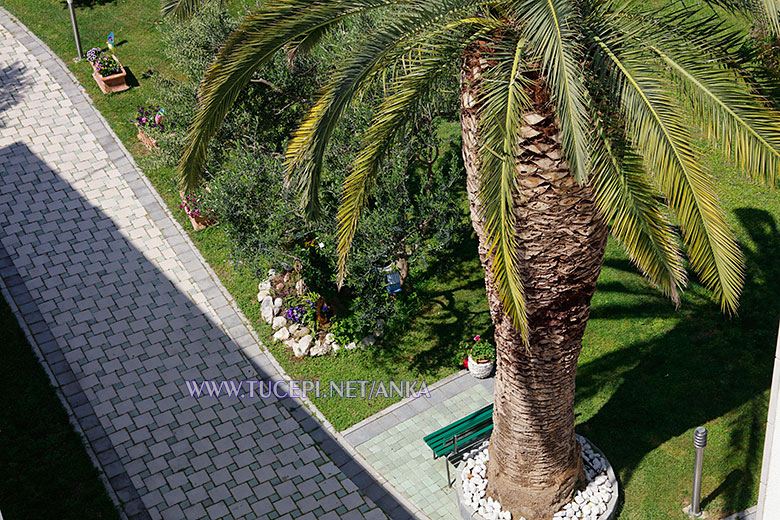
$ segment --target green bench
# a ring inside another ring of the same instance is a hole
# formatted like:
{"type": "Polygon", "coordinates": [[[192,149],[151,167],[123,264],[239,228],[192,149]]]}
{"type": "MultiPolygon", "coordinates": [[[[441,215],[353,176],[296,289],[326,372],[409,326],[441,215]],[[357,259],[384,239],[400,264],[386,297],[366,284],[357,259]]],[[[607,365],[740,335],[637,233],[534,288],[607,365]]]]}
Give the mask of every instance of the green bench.
{"type": "Polygon", "coordinates": [[[423,439],[433,452],[434,459],[441,456],[445,457],[445,465],[447,469],[447,478],[448,484],[451,488],[453,482],[450,476],[449,464],[456,465],[463,457],[468,450],[485,437],[489,435],[493,428],[493,405],[491,404],[455,422],[428,435],[423,439]]]}

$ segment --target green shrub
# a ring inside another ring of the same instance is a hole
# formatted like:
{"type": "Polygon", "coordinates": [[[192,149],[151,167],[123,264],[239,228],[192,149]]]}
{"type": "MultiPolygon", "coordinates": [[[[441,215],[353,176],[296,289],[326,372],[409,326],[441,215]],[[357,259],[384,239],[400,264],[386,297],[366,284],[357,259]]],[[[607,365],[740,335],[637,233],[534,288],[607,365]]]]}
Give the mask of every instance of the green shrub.
{"type": "Polygon", "coordinates": [[[470,354],[473,359],[478,361],[485,360],[495,362],[496,358],[496,349],[494,345],[486,340],[477,336],[478,340],[474,341],[470,348],[470,354]]]}
{"type": "MultiPolygon", "coordinates": [[[[283,51],[269,65],[259,70],[210,143],[205,175],[210,191],[203,200],[230,239],[233,260],[253,268],[261,279],[270,267],[281,271],[297,268],[307,284],[332,303],[339,318],[353,313],[360,325],[350,335],[371,334],[378,319],[386,320],[389,330],[409,321],[420,308],[412,287],[417,277],[449,242],[461,214],[460,190],[464,177],[458,140],[440,138],[441,113],[453,112],[457,105],[456,84],[444,85],[417,116],[409,121],[408,132],[401,135],[381,167],[374,190],[356,231],[348,263],[348,273],[339,292],[335,281],[338,236],[336,216],[342,185],[361,146],[361,138],[371,121],[377,96],[369,91],[353,102],[335,130],[323,165],[320,218],[307,223],[301,215],[299,196],[287,187],[281,162],[286,141],[309,106],[317,88],[326,82],[333,62],[342,58],[343,48],[372,26],[371,17],[337,28],[312,54],[296,56],[291,64],[283,51]],[[401,259],[407,260],[411,271],[404,292],[391,298],[384,289],[385,275],[380,269],[401,259]]],[[[185,80],[154,74],[161,97],[155,103],[166,108],[166,130],[155,137],[162,151],[149,159],[169,165],[176,165],[187,128],[196,111],[198,83],[211,60],[238,22],[213,2],[185,23],[167,22],[163,30],[167,57],[180,71],[185,80]]]]}
{"type": "Polygon", "coordinates": [[[353,342],[357,343],[364,337],[362,334],[362,328],[359,321],[359,318],[353,315],[348,316],[334,321],[330,329],[330,331],[334,336],[336,343],[343,346],[353,342]]]}

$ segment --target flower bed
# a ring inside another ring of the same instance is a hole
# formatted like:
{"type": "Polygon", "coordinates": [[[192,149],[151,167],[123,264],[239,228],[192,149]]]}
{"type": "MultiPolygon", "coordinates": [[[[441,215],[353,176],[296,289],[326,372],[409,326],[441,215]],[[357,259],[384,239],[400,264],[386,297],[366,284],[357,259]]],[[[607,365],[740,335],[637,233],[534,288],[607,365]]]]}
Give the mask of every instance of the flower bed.
{"type": "Polygon", "coordinates": [[[103,93],[106,94],[124,91],[130,88],[126,81],[126,71],[115,55],[105,55],[99,48],[94,48],[87,52],[87,58],[93,69],[93,78],[103,93]]]}
{"type": "Polygon", "coordinates": [[[342,349],[350,350],[375,344],[377,338],[383,334],[384,322],[379,320],[374,328],[374,333],[364,337],[359,341],[338,339],[345,337],[335,323],[331,322],[332,310],[319,293],[309,292],[303,279],[291,271],[278,276],[274,270],[270,270],[267,279],[259,282],[257,299],[261,307],[261,316],[275,331],[273,337],[293,350],[296,357],[311,356],[320,356],[337,352],[342,349]]]}
{"type": "MultiPolygon", "coordinates": [[[[178,207],[186,212],[195,231],[199,231],[208,227],[214,225],[215,221],[208,210],[204,208],[200,197],[193,195],[187,195],[182,191],[180,191],[181,202],[178,207]]],[[[208,186],[204,189],[208,192],[208,186]]]]}
{"type": "Polygon", "coordinates": [[[137,138],[151,151],[159,150],[156,141],[149,133],[155,129],[165,131],[165,126],[162,117],[163,109],[159,106],[145,106],[137,105],[137,115],[133,120],[138,130],[137,138]]]}

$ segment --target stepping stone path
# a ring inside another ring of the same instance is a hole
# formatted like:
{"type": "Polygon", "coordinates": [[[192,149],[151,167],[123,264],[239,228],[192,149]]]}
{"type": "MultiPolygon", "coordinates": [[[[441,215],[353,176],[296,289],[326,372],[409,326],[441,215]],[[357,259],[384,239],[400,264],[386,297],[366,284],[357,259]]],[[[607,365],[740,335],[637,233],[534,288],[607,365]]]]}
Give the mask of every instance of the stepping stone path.
{"type": "Polygon", "coordinates": [[[236,396],[192,397],[185,381],[282,380],[279,366],[262,348],[230,297],[68,71],[64,64],[12,17],[0,7],[0,285],[70,414],[123,517],[133,519],[331,519],[412,518],[393,496],[356,463],[327,427],[323,427],[298,400],[288,399],[247,399],[236,396]]]}

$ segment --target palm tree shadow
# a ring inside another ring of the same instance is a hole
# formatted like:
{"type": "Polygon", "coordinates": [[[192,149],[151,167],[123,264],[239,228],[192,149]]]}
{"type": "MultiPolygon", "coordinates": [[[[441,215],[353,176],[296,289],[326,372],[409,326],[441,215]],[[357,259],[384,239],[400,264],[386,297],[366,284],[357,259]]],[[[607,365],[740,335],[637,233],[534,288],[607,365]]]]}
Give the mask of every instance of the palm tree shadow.
{"type": "Polygon", "coordinates": [[[21,93],[27,91],[28,87],[32,85],[32,81],[24,64],[20,62],[13,62],[0,69],[0,84],[3,88],[0,88],[0,128],[6,126],[3,114],[15,106],[20,100],[21,93]]]}
{"type": "MultiPolygon", "coordinates": [[[[627,484],[646,455],[667,441],[737,408],[742,408],[730,427],[729,451],[732,460],[739,460],[742,467],[728,475],[718,488],[705,497],[704,504],[716,504],[726,512],[750,506],[759,470],[767,403],[759,397],[770,387],[775,338],[780,305],[774,291],[780,284],[780,265],[775,261],[780,253],[780,235],[773,216],[762,209],[742,208],[733,211],[751,240],[742,246],[748,269],[738,318],[723,316],[709,301],[685,302],[678,313],[679,323],[659,339],[635,343],[580,366],[577,377],[577,403],[595,395],[607,385],[618,387],[596,414],[576,428],[606,450],[610,460],[623,485],[627,484]]],[[[595,305],[591,317],[604,318],[644,316],[649,317],[669,313],[657,296],[646,305],[621,310],[617,307],[595,305]]],[[[613,267],[624,268],[623,263],[612,260],[613,267]]]]}

